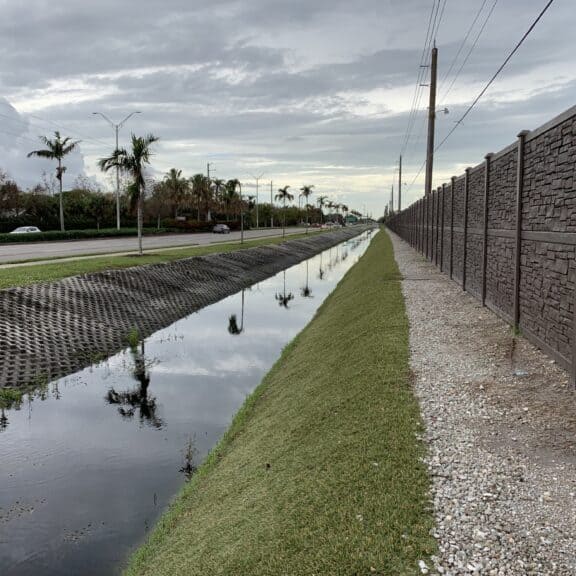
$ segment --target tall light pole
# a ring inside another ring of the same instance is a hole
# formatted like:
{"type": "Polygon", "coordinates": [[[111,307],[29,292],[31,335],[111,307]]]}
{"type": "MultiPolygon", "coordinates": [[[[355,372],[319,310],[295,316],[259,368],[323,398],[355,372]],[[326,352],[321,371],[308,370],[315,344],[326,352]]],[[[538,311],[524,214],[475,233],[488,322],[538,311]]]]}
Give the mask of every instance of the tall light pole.
{"type": "Polygon", "coordinates": [[[264,172],[258,176],[254,175],[251,174],[252,178],[254,178],[256,182],[256,228],[260,227],[259,226],[259,180],[264,176],[264,172]]]}
{"type": "MultiPolygon", "coordinates": [[[[116,150],[120,149],[119,148],[119,129],[127,122],[129,118],[136,114],[141,114],[141,111],[134,111],[127,116],[120,122],[117,124],[113,123],[106,115],[100,112],[94,112],[91,114],[100,116],[112,126],[115,131],[115,136],[116,150]]],[[[119,167],[117,164],[116,169],[116,209],[117,229],[120,230],[120,184],[119,167]]]]}
{"type": "Polygon", "coordinates": [[[240,199],[241,221],[241,244],[243,244],[244,240],[244,211],[242,195],[242,186],[240,181],[238,181],[238,185],[240,190],[240,199]]]}
{"type": "Polygon", "coordinates": [[[273,202],[273,182],[271,179],[270,184],[270,196],[271,214],[270,227],[273,228],[273,211],[274,207],[273,202]]]}

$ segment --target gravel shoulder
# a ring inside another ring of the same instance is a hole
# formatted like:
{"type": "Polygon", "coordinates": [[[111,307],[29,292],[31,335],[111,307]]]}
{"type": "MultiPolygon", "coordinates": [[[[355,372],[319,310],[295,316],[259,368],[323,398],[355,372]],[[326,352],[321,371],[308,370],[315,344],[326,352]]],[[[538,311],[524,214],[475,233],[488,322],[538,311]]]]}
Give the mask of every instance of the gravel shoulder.
{"type": "Polygon", "coordinates": [[[433,501],[437,525],[435,532],[440,551],[429,573],[511,575],[576,575],[576,395],[568,384],[568,375],[543,353],[521,337],[515,337],[509,326],[442,274],[396,235],[390,232],[396,259],[404,279],[402,284],[410,326],[411,365],[415,388],[426,427],[426,440],[429,450],[427,462],[433,481],[433,501]]]}

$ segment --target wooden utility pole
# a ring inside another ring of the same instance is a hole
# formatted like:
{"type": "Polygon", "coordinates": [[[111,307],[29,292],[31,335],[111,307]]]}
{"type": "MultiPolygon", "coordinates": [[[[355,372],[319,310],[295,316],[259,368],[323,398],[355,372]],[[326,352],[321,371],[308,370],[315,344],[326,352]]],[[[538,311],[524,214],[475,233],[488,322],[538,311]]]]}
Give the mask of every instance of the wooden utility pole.
{"type": "Polygon", "coordinates": [[[430,86],[429,111],[428,118],[428,128],[427,151],[426,164],[425,187],[425,195],[431,194],[432,182],[433,166],[434,146],[435,138],[434,134],[435,130],[436,101],[437,67],[437,59],[438,51],[435,45],[432,51],[431,63],[430,86]]]}
{"type": "Polygon", "coordinates": [[[394,212],[394,186],[392,182],[391,188],[390,205],[390,213],[393,214],[394,212]]]}
{"type": "Polygon", "coordinates": [[[398,212],[401,212],[402,208],[401,207],[402,195],[401,197],[402,191],[402,155],[400,155],[399,160],[399,170],[398,191],[398,212]]]}

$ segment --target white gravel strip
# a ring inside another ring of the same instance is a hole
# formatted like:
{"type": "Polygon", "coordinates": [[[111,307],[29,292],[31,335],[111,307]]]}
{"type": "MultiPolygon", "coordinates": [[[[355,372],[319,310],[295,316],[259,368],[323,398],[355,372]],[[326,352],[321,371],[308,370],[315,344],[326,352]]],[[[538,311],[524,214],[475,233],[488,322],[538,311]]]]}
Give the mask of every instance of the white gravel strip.
{"type": "Polygon", "coordinates": [[[404,277],[403,288],[410,325],[411,362],[414,373],[414,384],[426,427],[426,440],[429,447],[427,462],[433,482],[433,500],[437,526],[434,534],[438,541],[439,553],[428,566],[421,565],[422,573],[512,575],[576,575],[576,395],[568,386],[566,373],[545,355],[521,338],[514,338],[511,328],[393,234],[392,238],[397,262],[404,277]]]}

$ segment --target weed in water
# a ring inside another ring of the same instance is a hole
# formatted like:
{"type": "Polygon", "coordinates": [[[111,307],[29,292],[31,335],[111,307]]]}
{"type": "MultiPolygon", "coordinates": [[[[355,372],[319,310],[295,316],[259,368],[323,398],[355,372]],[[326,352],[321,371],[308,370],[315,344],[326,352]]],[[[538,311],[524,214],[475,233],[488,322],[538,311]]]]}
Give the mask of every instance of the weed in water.
{"type": "Polygon", "coordinates": [[[129,332],[126,338],[129,345],[132,351],[133,352],[137,351],[138,346],[141,340],[141,337],[138,328],[133,327],[129,332]]]}
{"type": "Polygon", "coordinates": [[[198,450],[196,447],[196,440],[195,435],[189,437],[188,442],[184,451],[184,465],[180,468],[180,472],[181,472],[186,476],[186,480],[189,481],[197,469],[197,465],[195,464],[198,454],[198,450]]]}

